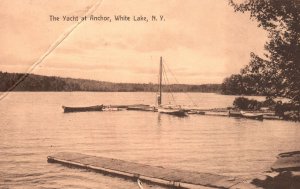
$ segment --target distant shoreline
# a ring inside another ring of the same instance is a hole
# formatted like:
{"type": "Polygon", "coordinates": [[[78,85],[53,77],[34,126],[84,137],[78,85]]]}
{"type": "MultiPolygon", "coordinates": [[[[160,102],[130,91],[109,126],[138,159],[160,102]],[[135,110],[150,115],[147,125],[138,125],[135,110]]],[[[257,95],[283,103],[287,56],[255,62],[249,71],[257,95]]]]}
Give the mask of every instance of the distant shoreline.
{"type": "MultiPolygon", "coordinates": [[[[80,79],[68,78],[53,76],[45,76],[32,74],[18,73],[9,73],[0,71],[0,91],[3,92],[10,91],[19,92],[158,92],[158,84],[148,83],[117,83],[84,79],[80,79]],[[11,87],[18,83],[13,89],[11,87]]],[[[171,84],[169,85],[164,85],[163,88],[164,92],[192,92],[215,93],[221,93],[221,84],[203,84],[199,85],[185,84],[171,84]]]]}
{"type": "MultiPolygon", "coordinates": [[[[79,92],[83,92],[100,93],[155,93],[158,91],[82,91],[84,90],[80,91],[37,91],[17,90],[14,90],[10,91],[0,91],[0,93],[10,92],[14,93],[23,92],[33,92],[31,93],[37,92],[41,93],[46,92],[60,93],[67,92],[73,93],[79,92]]],[[[177,91],[173,92],[163,92],[166,93],[200,93],[209,93],[222,95],[227,96],[260,96],[262,95],[232,95],[223,94],[220,92],[211,92],[193,91],[177,91]]],[[[263,97],[265,97],[266,96],[262,96],[263,97]]]]}

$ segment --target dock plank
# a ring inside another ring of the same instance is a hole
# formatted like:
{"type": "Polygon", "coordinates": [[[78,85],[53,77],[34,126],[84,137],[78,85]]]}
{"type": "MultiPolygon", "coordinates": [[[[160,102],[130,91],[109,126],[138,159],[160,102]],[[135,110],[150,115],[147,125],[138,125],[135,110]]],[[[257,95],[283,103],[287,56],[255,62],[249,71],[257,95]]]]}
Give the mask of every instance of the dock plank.
{"type": "Polygon", "coordinates": [[[65,152],[61,152],[54,155],[48,157],[48,162],[53,163],[57,163],[66,164],[71,166],[73,165],[82,168],[91,168],[94,170],[96,170],[115,173],[120,176],[124,175],[134,178],[139,177],[145,180],[159,182],[156,180],[164,181],[168,183],[176,183],[181,186],[187,184],[196,188],[196,186],[203,186],[217,188],[230,188],[243,182],[240,179],[232,177],[214,174],[182,170],[174,169],[170,169],[162,167],[153,166],[125,161],[116,159],[87,155],[79,153],[65,152]]]}
{"type": "Polygon", "coordinates": [[[290,152],[282,153],[278,155],[277,160],[271,167],[272,170],[281,172],[282,171],[300,171],[300,151],[293,151],[295,152],[290,152]]]}

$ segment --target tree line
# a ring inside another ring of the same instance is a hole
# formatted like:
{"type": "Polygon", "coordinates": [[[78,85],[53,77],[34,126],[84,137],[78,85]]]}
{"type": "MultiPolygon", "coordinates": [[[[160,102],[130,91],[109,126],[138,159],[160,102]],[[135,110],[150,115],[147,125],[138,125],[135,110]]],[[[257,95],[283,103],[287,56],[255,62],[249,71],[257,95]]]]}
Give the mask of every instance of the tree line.
{"type": "MultiPolygon", "coordinates": [[[[10,90],[15,91],[80,91],[115,92],[154,92],[158,91],[158,85],[151,83],[116,83],[100,81],[84,79],[65,78],[53,76],[45,76],[32,74],[14,73],[0,72],[0,91],[6,91],[10,90]],[[23,78],[25,78],[13,89],[10,88],[18,81],[23,78]]],[[[163,85],[163,90],[166,92],[198,92],[219,93],[221,90],[221,84],[186,85],[188,84],[172,84],[170,85],[163,85]]]]}
{"type": "Polygon", "coordinates": [[[221,88],[223,94],[265,95],[271,97],[285,97],[290,98],[293,104],[300,107],[300,1],[294,0],[263,0],[259,1],[255,0],[248,0],[241,3],[237,3],[233,0],[229,0],[229,4],[233,6],[234,10],[242,13],[246,12],[250,13],[250,19],[258,21],[258,27],[261,27],[268,32],[268,40],[265,44],[266,53],[260,57],[254,53],[250,53],[250,60],[248,65],[242,69],[240,73],[232,75],[224,80],[221,88]]]}

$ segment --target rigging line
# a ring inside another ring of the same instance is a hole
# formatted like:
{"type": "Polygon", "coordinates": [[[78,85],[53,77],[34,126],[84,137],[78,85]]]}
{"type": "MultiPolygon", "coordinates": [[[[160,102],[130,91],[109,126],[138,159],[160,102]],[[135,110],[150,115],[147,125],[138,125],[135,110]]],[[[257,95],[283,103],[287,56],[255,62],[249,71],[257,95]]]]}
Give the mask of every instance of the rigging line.
{"type": "MultiPolygon", "coordinates": [[[[166,76],[165,72],[162,66],[162,70],[163,74],[162,73],[163,78],[166,88],[168,87],[168,81],[166,77],[166,76]]],[[[170,96],[167,92],[165,96],[167,97],[169,104],[171,101],[170,96]]]]}
{"type": "MultiPolygon", "coordinates": [[[[155,83],[157,86],[156,94],[158,95],[159,91],[159,74],[156,75],[157,83],[155,83]]],[[[151,55],[151,64],[153,64],[153,60],[151,55]]]]}
{"type": "MultiPolygon", "coordinates": [[[[164,84],[165,82],[166,87],[167,85],[167,80],[165,76],[165,75],[166,74],[162,74],[163,79],[162,77],[164,84]]],[[[166,92],[164,96],[166,96],[167,99],[169,103],[171,102],[169,101],[171,101],[169,96],[166,92]]],[[[164,70],[161,71],[164,73],[164,71],[164,70]]],[[[163,85],[162,86],[163,88],[163,85]]]]}
{"type": "Polygon", "coordinates": [[[166,68],[164,67],[164,63],[163,65],[163,70],[165,74],[166,79],[168,82],[169,92],[170,90],[171,95],[172,98],[176,106],[177,104],[175,98],[172,92],[171,91],[172,91],[171,88],[171,84],[169,80],[168,76],[166,72],[166,68]]]}
{"type": "Polygon", "coordinates": [[[175,104],[176,106],[177,104],[175,98],[172,92],[171,91],[171,86],[168,78],[166,72],[166,70],[163,63],[163,72],[166,74],[164,74],[167,80],[169,88],[169,90],[171,94],[171,96],[175,104]]]}
{"type": "MultiPolygon", "coordinates": [[[[172,75],[177,83],[177,84],[181,85],[180,84],[175,76],[175,75],[171,70],[165,62],[165,64],[168,70],[172,75]]],[[[191,96],[187,93],[185,93],[191,101],[194,106],[198,106],[197,105],[193,100],[191,96]]]]}
{"type": "MultiPolygon", "coordinates": [[[[45,59],[46,58],[71,34],[83,21],[81,18],[77,23],[72,26],[65,32],[61,35],[60,35],[56,41],[54,41],[44,54],[42,54],[38,60],[32,65],[27,70],[24,75],[23,75],[8,89],[3,93],[2,93],[0,97],[0,101],[2,100],[13,90],[31,74],[36,67],[42,63],[45,59]]],[[[104,0],[98,0],[94,5],[90,7],[85,11],[83,16],[87,16],[90,14],[94,13],[104,0]]]]}
{"type": "Polygon", "coordinates": [[[166,70],[164,66],[163,64],[163,66],[164,70],[166,78],[167,78],[169,84],[169,88],[171,95],[172,98],[175,104],[176,106],[177,104],[177,103],[171,89],[171,83],[170,83],[167,75],[166,70]]]}

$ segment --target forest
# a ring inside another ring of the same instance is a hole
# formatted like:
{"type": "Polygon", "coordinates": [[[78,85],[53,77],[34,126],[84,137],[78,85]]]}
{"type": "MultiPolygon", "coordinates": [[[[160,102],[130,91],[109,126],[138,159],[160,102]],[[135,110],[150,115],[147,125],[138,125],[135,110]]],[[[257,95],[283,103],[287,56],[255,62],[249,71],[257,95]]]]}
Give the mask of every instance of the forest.
{"type": "MultiPolygon", "coordinates": [[[[64,78],[60,77],[52,76],[45,76],[32,74],[16,73],[9,73],[0,71],[0,91],[80,91],[115,92],[154,92],[158,91],[158,85],[151,83],[117,83],[100,81],[83,79],[64,78]]],[[[163,91],[168,92],[198,92],[217,93],[221,93],[221,84],[186,85],[188,84],[172,84],[170,85],[163,85],[163,91]]]]}

